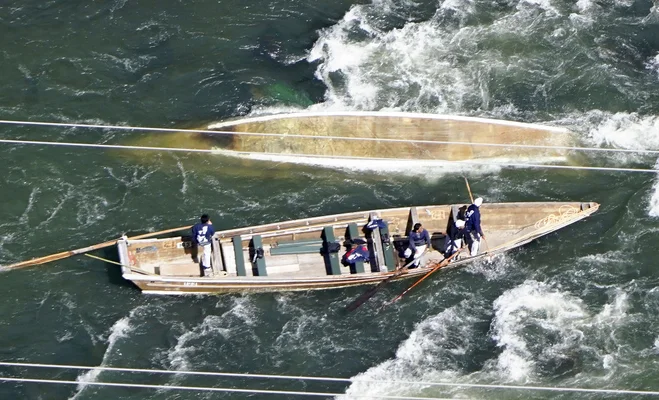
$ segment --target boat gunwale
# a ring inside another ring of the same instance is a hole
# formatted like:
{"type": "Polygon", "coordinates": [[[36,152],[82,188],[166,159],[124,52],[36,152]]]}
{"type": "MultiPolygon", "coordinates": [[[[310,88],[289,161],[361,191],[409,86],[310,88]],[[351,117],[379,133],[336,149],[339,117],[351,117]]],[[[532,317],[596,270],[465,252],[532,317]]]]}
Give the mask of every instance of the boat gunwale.
{"type": "MultiPolygon", "coordinates": [[[[359,219],[367,219],[370,212],[380,213],[389,212],[393,213],[409,211],[410,208],[417,207],[433,207],[437,208],[450,207],[458,205],[466,205],[467,202],[462,203],[457,203],[430,205],[426,204],[401,207],[356,211],[351,212],[310,217],[265,224],[230,229],[228,230],[216,231],[216,235],[221,239],[225,239],[236,235],[229,235],[235,233],[246,230],[251,230],[266,229],[270,227],[286,224],[295,226],[305,221],[319,221],[324,219],[328,219],[342,217],[346,220],[352,221],[349,216],[366,214],[365,217],[359,219]]],[[[512,207],[518,205],[534,205],[536,206],[544,204],[551,205],[574,205],[587,203],[592,206],[588,209],[580,211],[579,214],[592,208],[594,203],[599,208],[599,204],[592,202],[582,202],[576,201],[554,202],[510,202],[482,203],[481,210],[487,210],[496,206],[512,207]]],[[[242,235],[244,240],[259,232],[255,232],[242,235]]],[[[328,224],[345,222],[347,221],[327,221],[328,224]]],[[[151,241],[159,239],[141,239],[139,240],[151,241]]],[[[174,239],[177,237],[171,237],[163,239],[174,239]]],[[[283,232],[277,234],[288,234],[283,232]]],[[[300,228],[309,225],[305,225],[300,228]]]]}
{"type": "Polygon", "coordinates": [[[416,119],[427,119],[483,123],[507,126],[513,126],[543,130],[559,133],[571,133],[568,129],[561,127],[557,127],[539,124],[505,120],[445,114],[418,113],[408,112],[357,111],[304,111],[304,112],[261,115],[257,116],[241,118],[229,121],[225,121],[209,124],[207,129],[216,129],[248,123],[253,123],[290,118],[321,117],[345,116],[364,117],[392,117],[416,119]]]}
{"type": "MultiPolygon", "coordinates": [[[[396,271],[375,273],[331,275],[320,276],[316,278],[298,278],[284,277],[280,278],[266,277],[217,277],[204,277],[148,276],[131,273],[122,273],[124,278],[131,281],[172,283],[182,285],[173,287],[182,289],[182,293],[199,294],[193,290],[185,291],[187,289],[210,287],[229,290],[254,289],[276,289],[283,285],[288,286],[287,291],[292,290],[289,285],[302,286],[311,284],[319,287],[300,287],[299,290],[329,289],[351,286],[365,285],[377,283],[392,276],[396,271]],[[186,283],[194,283],[194,286],[185,286],[186,283]],[[253,284],[253,288],[245,287],[253,284]]],[[[458,260],[443,268],[452,269],[460,266],[491,255],[505,252],[524,245],[542,236],[552,233],[587,217],[591,215],[599,209],[599,203],[593,202],[514,202],[512,203],[490,203],[489,205],[504,205],[511,206],[517,204],[550,204],[556,206],[563,205],[588,204],[589,208],[583,209],[568,217],[530,232],[512,241],[496,247],[480,254],[458,260]]],[[[428,266],[410,270],[394,279],[400,280],[421,275],[430,271],[432,267],[428,266]]],[[[390,208],[384,210],[409,210],[410,206],[394,209],[390,208]]],[[[349,215],[352,213],[345,213],[340,215],[349,215]]]]}

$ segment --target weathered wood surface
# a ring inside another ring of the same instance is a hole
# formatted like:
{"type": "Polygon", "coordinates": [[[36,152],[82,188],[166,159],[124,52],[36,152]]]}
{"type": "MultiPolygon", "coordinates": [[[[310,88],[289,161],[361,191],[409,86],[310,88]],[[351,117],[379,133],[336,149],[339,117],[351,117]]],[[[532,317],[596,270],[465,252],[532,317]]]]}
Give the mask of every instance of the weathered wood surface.
{"type": "Polygon", "coordinates": [[[491,158],[547,158],[564,157],[567,151],[558,149],[524,148],[505,147],[511,144],[543,146],[572,146],[575,137],[566,129],[541,125],[489,119],[428,114],[371,112],[308,113],[286,114],[248,118],[212,124],[207,129],[249,133],[276,133],[284,136],[271,137],[244,135],[213,135],[219,148],[240,152],[253,152],[286,155],[307,155],[332,157],[390,158],[403,159],[444,160],[461,160],[491,158]],[[468,144],[422,143],[407,142],[415,140],[438,142],[460,142],[468,144]],[[477,142],[504,145],[499,147],[477,146],[477,142]],[[362,138],[360,140],[322,139],[324,137],[362,138]],[[398,142],[376,141],[372,139],[394,139],[398,142]],[[302,138],[301,135],[309,135],[313,138],[302,138]]]}
{"type": "MultiPolygon", "coordinates": [[[[385,279],[405,279],[426,274],[431,269],[425,266],[396,275],[396,271],[372,272],[368,267],[364,273],[351,273],[350,269],[341,267],[341,275],[327,275],[323,255],[324,249],[319,245],[323,227],[331,227],[340,246],[340,257],[349,249],[345,236],[347,224],[353,221],[362,230],[368,219],[369,211],[350,213],[304,219],[216,232],[222,255],[214,254],[214,261],[221,257],[223,264],[217,266],[221,273],[210,277],[202,276],[196,251],[188,237],[182,236],[168,238],[119,241],[121,263],[159,275],[155,277],[132,273],[128,267],[123,270],[125,278],[132,281],[145,292],[163,294],[288,291],[335,288],[378,283],[385,279]],[[250,239],[257,234],[261,235],[267,276],[255,276],[250,259],[250,239]],[[246,276],[236,276],[234,245],[241,247],[246,276]]],[[[453,262],[450,266],[462,265],[484,256],[509,250],[582,219],[595,212],[599,207],[598,203],[560,202],[537,203],[485,203],[481,206],[482,224],[487,233],[490,248],[476,256],[453,262]]],[[[415,206],[419,220],[432,235],[434,247],[424,258],[428,266],[442,261],[441,246],[452,205],[415,206]]],[[[405,247],[407,238],[405,234],[411,207],[372,211],[389,223],[391,237],[394,242],[405,247]]],[[[398,266],[406,263],[396,255],[398,266]]]]}
{"type": "MultiPolygon", "coordinates": [[[[12,264],[2,267],[3,270],[8,270],[43,264],[81,254],[109,247],[114,245],[117,243],[117,239],[112,240],[90,246],[57,253],[12,264]]],[[[192,226],[182,226],[184,227],[172,228],[156,232],[147,233],[130,238],[133,239],[142,239],[190,229],[192,226]]]]}

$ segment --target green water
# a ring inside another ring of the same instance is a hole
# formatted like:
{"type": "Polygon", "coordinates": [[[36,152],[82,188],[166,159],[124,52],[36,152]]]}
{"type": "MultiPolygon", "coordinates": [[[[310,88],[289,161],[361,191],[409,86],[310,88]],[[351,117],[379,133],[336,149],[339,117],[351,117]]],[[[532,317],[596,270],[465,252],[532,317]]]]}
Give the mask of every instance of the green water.
{"type": "MultiPolygon", "coordinates": [[[[261,389],[321,391],[378,397],[384,395],[495,398],[603,398],[599,395],[421,387],[394,382],[410,380],[658,390],[655,365],[659,344],[656,258],[655,175],[627,173],[487,168],[454,172],[420,167],[415,171],[393,168],[370,171],[242,160],[198,154],[119,151],[1,144],[0,162],[0,265],[109,240],[124,233],[135,234],[193,223],[201,212],[208,212],[219,229],[334,213],[409,205],[466,202],[468,198],[462,175],[468,175],[472,191],[490,201],[596,201],[603,205],[596,215],[494,261],[436,275],[398,303],[379,312],[380,305],[405,289],[405,283],[391,284],[351,316],[340,311],[363,291],[359,288],[309,293],[183,297],[146,296],[122,278],[115,266],[80,256],[25,270],[1,271],[3,300],[0,304],[0,361],[160,369],[351,377],[387,381],[379,384],[255,380],[103,372],[94,378],[81,376],[84,371],[0,367],[0,376],[261,389]]],[[[0,65],[0,119],[187,127],[266,110],[309,107],[336,109],[391,109],[489,116],[567,126],[590,143],[656,150],[659,133],[654,117],[659,76],[653,61],[659,52],[659,18],[649,1],[577,5],[565,2],[492,4],[479,1],[456,11],[447,3],[378,3],[322,2],[179,2],[115,1],[96,4],[66,0],[44,2],[5,2],[0,8],[0,39],[3,61],[0,65]],[[618,34],[609,33],[612,26],[625,26],[618,34]]],[[[161,399],[292,398],[282,396],[0,382],[0,399],[161,399]]],[[[0,125],[1,138],[122,143],[136,138],[127,132],[0,125]]],[[[584,161],[622,167],[653,167],[653,157],[597,157],[584,161]]],[[[113,259],[112,248],[95,254],[113,259]]]]}

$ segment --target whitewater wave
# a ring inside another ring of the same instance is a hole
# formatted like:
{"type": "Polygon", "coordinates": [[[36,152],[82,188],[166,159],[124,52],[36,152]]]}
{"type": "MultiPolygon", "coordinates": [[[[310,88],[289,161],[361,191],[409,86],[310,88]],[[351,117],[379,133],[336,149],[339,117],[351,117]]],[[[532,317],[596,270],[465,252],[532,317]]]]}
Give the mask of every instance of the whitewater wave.
{"type": "MultiPolygon", "coordinates": [[[[250,297],[232,298],[233,306],[220,315],[210,315],[205,317],[201,323],[179,336],[174,347],[168,351],[167,356],[171,369],[178,370],[186,370],[197,369],[209,362],[207,356],[210,349],[220,352],[232,337],[239,335],[247,335],[258,344],[259,340],[251,328],[257,323],[256,315],[257,310],[250,297]]],[[[213,365],[214,369],[219,366],[213,365]]]]}
{"type": "Polygon", "coordinates": [[[477,326],[483,320],[479,317],[481,306],[473,299],[468,299],[455,306],[446,309],[440,313],[418,324],[408,338],[401,345],[396,352],[395,358],[386,361],[364,372],[353,377],[354,381],[343,396],[337,398],[342,399],[359,398],[366,395],[376,397],[383,395],[419,396],[427,388],[406,384],[400,381],[456,381],[462,377],[461,362],[476,346],[474,337],[481,334],[477,326]],[[359,381],[371,380],[379,382],[361,382],[359,381]]]}
{"type": "Polygon", "coordinates": [[[357,395],[392,395],[449,397],[456,396],[478,397],[485,394],[478,389],[422,387],[405,384],[400,381],[502,384],[538,383],[546,376],[561,376],[565,385],[603,387],[610,384],[614,375],[619,371],[623,349],[616,345],[613,332],[631,322],[629,311],[630,296],[627,290],[620,288],[610,288],[609,302],[605,303],[598,312],[594,312],[583,300],[549,283],[528,280],[506,291],[495,300],[490,309],[487,301],[475,295],[418,324],[408,338],[400,345],[395,357],[353,377],[354,381],[341,399],[357,398],[357,395]],[[479,365],[464,364],[478,352],[486,351],[491,355],[479,365]],[[482,324],[493,314],[487,335],[482,330],[482,324]],[[580,372],[585,369],[602,372],[585,377],[580,372]],[[377,380],[382,382],[358,382],[364,380],[377,380]]]}
{"type": "MultiPolygon", "coordinates": [[[[648,206],[648,215],[652,217],[659,217],[659,177],[656,178],[651,190],[650,198],[648,206]]],[[[659,161],[658,159],[656,164],[654,168],[659,169],[659,161]]]]}
{"type": "MultiPolygon", "coordinates": [[[[107,338],[108,345],[99,366],[103,367],[107,365],[113,355],[113,351],[120,340],[127,337],[134,328],[130,321],[147,306],[140,306],[132,310],[129,315],[116,321],[110,329],[108,339],[107,338]]],[[[75,378],[80,383],[77,387],[77,392],[69,399],[72,400],[77,399],[84,391],[87,386],[86,384],[92,382],[96,382],[98,377],[102,371],[98,369],[91,369],[75,378]]]]}

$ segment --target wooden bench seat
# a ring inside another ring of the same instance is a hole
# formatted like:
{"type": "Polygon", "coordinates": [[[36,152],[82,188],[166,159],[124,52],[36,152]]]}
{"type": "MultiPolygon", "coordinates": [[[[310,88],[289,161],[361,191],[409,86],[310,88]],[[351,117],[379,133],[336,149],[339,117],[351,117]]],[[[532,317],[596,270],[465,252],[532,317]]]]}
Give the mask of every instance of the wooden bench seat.
{"type": "Polygon", "coordinates": [[[315,239],[313,240],[304,240],[297,242],[290,242],[278,243],[276,247],[270,247],[270,253],[272,255],[306,254],[320,253],[322,248],[323,243],[322,240],[315,239]]]}

